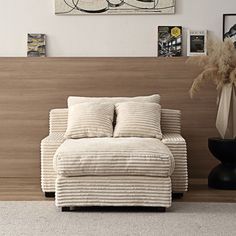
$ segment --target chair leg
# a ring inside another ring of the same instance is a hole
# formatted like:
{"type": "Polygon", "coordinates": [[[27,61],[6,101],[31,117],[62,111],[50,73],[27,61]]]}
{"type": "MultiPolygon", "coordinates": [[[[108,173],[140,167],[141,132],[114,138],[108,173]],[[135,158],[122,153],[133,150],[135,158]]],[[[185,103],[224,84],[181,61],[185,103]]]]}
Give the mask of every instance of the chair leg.
{"type": "Polygon", "coordinates": [[[172,199],[181,199],[182,198],[184,194],[182,193],[172,193],[172,199]]]}
{"type": "Polygon", "coordinates": [[[69,212],[76,211],[81,212],[81,211],[85,212],[94,211],[98,212],[105,211],[112,211],[117,212],[117,211],[121,212],[122,211],[127,212],[128,209],[128,212],[132,211],[136,212],[137,211],[147,211],[163,213],[166,212],[166,208],[164,207],[155,207],[147,208],[131,207],[133,208],[125,207],[127,208],[119,207],[61,207],[61,211],[64,212],[69,212]]]}
{"type": "Polygon", "coordinates": [[[55,198],[55,192],[45,192],[45,197],[48,198],[55,198]]]}
{"type": "Polygon", "coordinates": [[[71,210],[71,208],[69,207],[61,207],[61,211],[64,212],[70,212],[71,210]]]}
{"type": "Polygon", "coordinates": [[[158,207],[157,209],[157,213],[158,212],[162,213],[163,211],[163,213],[166,212],[166,208],[164,207],[158,207]]]}

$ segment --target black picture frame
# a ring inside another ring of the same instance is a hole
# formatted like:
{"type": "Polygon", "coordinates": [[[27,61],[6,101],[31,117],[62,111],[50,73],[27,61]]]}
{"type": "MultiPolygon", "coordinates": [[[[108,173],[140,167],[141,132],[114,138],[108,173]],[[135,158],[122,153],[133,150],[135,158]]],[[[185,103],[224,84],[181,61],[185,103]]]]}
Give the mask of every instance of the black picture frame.
{"type": "Polygon", "coordinates": [[[225,36],[226,24],[225,26],[226,21],[226,17],[235,16],[236,16],[236,13],[229,13],[227,14],[223,14],[223,26],[222,39],[224,40],[225,36]]]}
{"type": "Polygon", "coordinates": [[[159,57],[177,57],[182,56],[182,30],[183,32],[182,26],[158,26],[158,32],[157,55],[159,57]]]}

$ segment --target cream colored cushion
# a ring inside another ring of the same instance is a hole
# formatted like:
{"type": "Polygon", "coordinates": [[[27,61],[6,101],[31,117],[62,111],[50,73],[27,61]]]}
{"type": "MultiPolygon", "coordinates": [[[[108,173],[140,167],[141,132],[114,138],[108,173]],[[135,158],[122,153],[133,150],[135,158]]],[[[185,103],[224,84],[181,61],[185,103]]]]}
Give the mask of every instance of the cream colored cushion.
{"type": "Polygon", "coordinates": [[[68,120],[67,129],[65,134],[65,138],[76,138],[99,137],[112,137],[113,133],[113,125],[114,105],[106,103],[82,103],[69,107],[68,114],[68,120]]]}
{"type": "Polygon", "coordinates": [[[160,101],[160,97],[158,94],[154,94],[154,95],[147,96],[129,97],[84,97],[72,96],[68,97],[68,107],[80,103],[89,102],[104,103],[110,103],[115,105],[116,103],[127,102],[141,102],[158,103],[159,105],[160,101]]]}
{"type": "Polygon", "coordinates": [[[115,106],[117,117],[116,124],[114,132],[114,137],[154,137],[160,139],[162,138],[160,123],[161,111],[161,107],[159,104],[151,103],[144,103],[129,102],[125,103],[119,103],[115,106]]]}
{"type": "Polygon", "coordinates": [[[97,138],[75,139],[68,139],[58,148],[54,156],[54,168],[58,175],[65,176],[112,176],[120,175],[121,176],[127,176],[131,175],[146,176],[169,177],[172,173],[174,169],[174,160],[172,154],[166,145],[165,145],[159,140],[155,138],[145,138],[129,137],[127,138],[97,138]]]}

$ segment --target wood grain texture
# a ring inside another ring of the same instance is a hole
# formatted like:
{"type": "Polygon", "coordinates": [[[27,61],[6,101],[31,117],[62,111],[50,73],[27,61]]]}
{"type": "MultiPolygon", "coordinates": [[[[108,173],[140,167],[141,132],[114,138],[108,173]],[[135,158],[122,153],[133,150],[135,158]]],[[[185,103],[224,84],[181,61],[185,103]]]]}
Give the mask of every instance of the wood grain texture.
{"type": "Polygon", "coordinates": [[[0,178],[0,201],[38,201],[49,200],[53,200],[55,199],[45,198],[45,197],[40,188],[40,182],[39,178],[29,178],[25,177],[27,178],[0,178]]]}
{"type": "Polygon", "coordinates": [[[199,68],[185,63],[186,57],[165,59],[149,58],[0,58],[0,128],[1,132],[0,141],[0,177],[33,177],[38,178],[40,174],[40,140],[48,134],[48,113],[50,109],[66,107],[66,100],[69,95],[88,96],[126,96],[147,95],[157,93],[161,95],[163,108],[182,109],[182,123],[183,129],[182,133],[188,142],[189,172],[191,177],[205,178],[216,162],[209,152],[207,146],[207,138],[217,135],[215,128],[216,100],[216,92],[213,86],[207,85],[194,100],[190,100],[188,92],[192,81],[199,71],[199,68]]]}
{"type": "MultiPolygon", "coordinates": [[[[54,198],[46,198],[40,189],[40,182],[39,178],[29,178],[0,178],[0,201],[54,201],[54,198]]],[[[209,189],[207,186],[207,179],[190,179],[189,184],[189,192],[185,193],[183,198],[179,199],[174,199],[174,201],[183,202],[221,202],[236,203],[236,191],[230,190],[223,190],[209,189]]]]}

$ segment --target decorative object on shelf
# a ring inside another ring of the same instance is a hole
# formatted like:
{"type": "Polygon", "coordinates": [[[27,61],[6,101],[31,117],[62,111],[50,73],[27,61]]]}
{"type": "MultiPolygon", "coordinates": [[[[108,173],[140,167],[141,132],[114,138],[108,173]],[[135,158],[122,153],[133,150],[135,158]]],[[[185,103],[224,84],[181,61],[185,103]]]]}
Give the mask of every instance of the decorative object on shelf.
{"type": "Polygon", "coordinates": [[[207,31],[205,30],[202,31],[188,30],[188,42],[187,55],[190,56],[194,56],[207,55],[207,31]]]}
{"type": "Polygon", "coordinates": [[[158,29],[158,56],[161,57],[174,57],[181,56],[182,54],[182,27],[180,26],[159,26],[158,29]]]}
{"type": "Polygon", "coordinates": [[[235,48],[236,46],[236,14],[224,14],[223,17],[223,39],[227,38],[231,38],[234,43],[235,48]]]}
{"type": "Polygon", "coordinates": [[[219,165],[209,174],[208,183],[209,187],[224,189],[236,189],[236,146],[236,50],[234,46],[234,42],[230,39],[225,39],[224,42],[219,40],[211,42],[208,47],[208,56],[190,57],[187,61],[195,63],[203,67],[204,69],[200,75],[195,79],[190,90],[191,98],[199,90],[201,85],[206,81],[211,81],[216,84],[219,96],[218,97],[218,110],[216,122],[216,127],[220,134],[221,138],[209,138],[209,148],[213,155],[223,163],[219,165]]]}
{"type": "Polygon", "coordinates": [[[30,57],[46,57],[46,35],[44,34],[28,34],[28,47],[27,56],[30,57]]]}
{"type": "Polygon", "coordinates": [[[81,15],[88,14],[86,15],[97,14],[175,14],[175,0],[88,0],[55,0],[55,13],[59,15],[81,15]]]}

